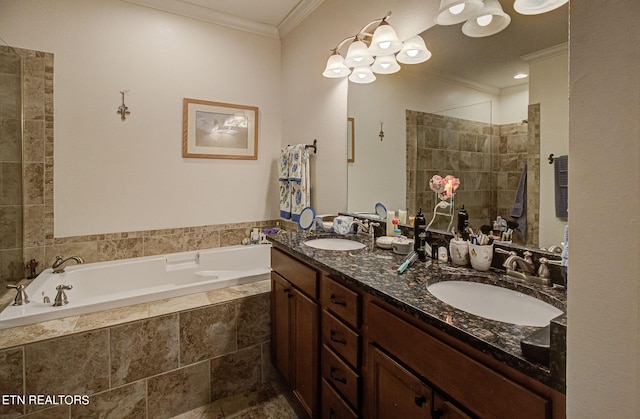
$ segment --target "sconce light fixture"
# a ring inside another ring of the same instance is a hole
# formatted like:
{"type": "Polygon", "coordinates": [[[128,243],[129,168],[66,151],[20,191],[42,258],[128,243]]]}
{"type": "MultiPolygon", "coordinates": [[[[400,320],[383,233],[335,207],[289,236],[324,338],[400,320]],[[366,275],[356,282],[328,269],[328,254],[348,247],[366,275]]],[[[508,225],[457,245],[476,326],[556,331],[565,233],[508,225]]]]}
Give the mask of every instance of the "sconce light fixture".
{"type": "MultiPolygon", "coordinates": [[[[466,35],[472,37],[483,37],[492,35],[501,31],[507,27],[512,19],[504,12],[498,0],[454,0],[441,0],[441,5],[438,14],[435,18],[435,22],[440,25],[451,25],[465,22],[462,28],[462,32],[466,35]]],[[[539,0],[528,0],[531,1],[541,1],[539,0]]]]}
{"type": "Polygon", "coordinates": [[[462,27],[462,32],[466,35],[472,37],[481,37],[493,35],[505,29],[511,23],[511,17],[504,12],[498,0],[485,0],[483,9],[472,19],[467,20],[462,27]]]}
{"type": "Polygon", "coordinates": [[[570,0],[515,0],[514,4],[514,8],[518,13],[526,15],[532,15],[545,13],[560,7],[568,2],[570,0]]]}
{"type": "Polygon", "coordinates": [[[416,64],[426,61],[431,57],[431,53],[427,48],[422,38],[418,35],[404,42],[399,40],[395,31],[387,21],[392,12],[388,12],[385,17],[373,21],[363,27],[356,35],[345,38],[332,50],[332,54],[327,61],[323,76],[330,78],[340,78],[348,76],[350,81],[356,83],[369,83],[376,80],[375,74],[391,74],[400,70],[399,62],[405,64],[416,64]],[[339,51],[348,41],[351,41],[344,59],[339,51]],[[372,34],[367,31],[375,25],[378,25],[372,34]]]}
{"type": "Polygon", "coordinates": [[[461,23],[476,16],[484,6],[481,0],[441,0],[441,5],[435,20],[438,25],[452,25],[461,23]]]}

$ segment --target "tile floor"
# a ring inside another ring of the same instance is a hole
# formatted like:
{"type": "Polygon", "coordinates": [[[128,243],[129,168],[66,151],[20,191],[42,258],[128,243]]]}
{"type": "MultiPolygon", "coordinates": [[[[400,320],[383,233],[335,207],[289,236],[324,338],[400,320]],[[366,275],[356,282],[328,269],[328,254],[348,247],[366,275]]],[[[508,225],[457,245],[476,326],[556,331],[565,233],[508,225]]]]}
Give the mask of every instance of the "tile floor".
{"type": "Polygon", "coordinates": [[[174,417],[173,419],[257,419],[303,419],[307,417],[301,409],[298,403],[288,389],[280,382],[271,382],[260,386],[247,392],[214,402],[174,417]]]}

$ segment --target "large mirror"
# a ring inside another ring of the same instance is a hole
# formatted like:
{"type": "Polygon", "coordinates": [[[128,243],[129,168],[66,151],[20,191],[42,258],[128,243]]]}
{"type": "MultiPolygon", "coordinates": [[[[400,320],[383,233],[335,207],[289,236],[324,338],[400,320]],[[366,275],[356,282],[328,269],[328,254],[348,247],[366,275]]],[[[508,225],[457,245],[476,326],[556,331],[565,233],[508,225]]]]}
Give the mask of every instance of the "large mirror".
{"type": "Polygon", "coordinates": [[[418,207],[431,205],[424,186],[436,166],[441,176],[452,174],[462,180],[456,205],[470,209],[471,225],[489,224],[497,214],[507,218],[526,162],[528,206],[525,245],[550,246],[561,243],[567,219],[556,218],[554,206],[554,167],[546,161],[551,153],[557,156],[568,154],[568,5],[542,15],[524,16],[513,11],[513,1],[500,0],[504,11],[511,16],[511,24],[500,33],[485,38],[469,38],[462,33],[460,25],[430,27],[422,35],[433,55],[429,61],[416,65],[403,65],[399,72],[391,75],[379,75],[374,83],[362,85],[349,83],[348,116],[355,119],[355,147],[358,151],[354,161],[348,163],[348,211],[353,212],[371,212],[376,202],[382,202],[390,209],[407,209],[413,214],[418,207]],[[422,173],[414,161],[419,158],[435,162],[422,173]],[[481,197],[467,193],[477,189],[485,190],[481,197]],[[528,74],[526,79],[513,79],[517,73],[528,74]],[[424,147],[426,141],[428,148],[420,153],[416,146],[424,147]]]}

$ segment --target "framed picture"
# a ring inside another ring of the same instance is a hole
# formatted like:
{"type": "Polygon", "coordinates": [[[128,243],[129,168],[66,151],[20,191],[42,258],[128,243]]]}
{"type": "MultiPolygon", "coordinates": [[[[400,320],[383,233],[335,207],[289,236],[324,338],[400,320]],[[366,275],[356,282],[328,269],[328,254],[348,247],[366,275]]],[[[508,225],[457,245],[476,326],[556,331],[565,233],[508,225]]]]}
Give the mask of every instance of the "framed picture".
{"type": "Polygon", "coordinates": [[[355,162],[355,144],[354,127],[355,123],[353,117],[348,117],[347,124],[347,162],[355,162]]]}
{"type": "Polygon", "coordinates": [[[184,98],[183,103],[183,157],[194,158],[236,159],[257,160],[258,154],[258,107],[223,103],[184,98]]]}

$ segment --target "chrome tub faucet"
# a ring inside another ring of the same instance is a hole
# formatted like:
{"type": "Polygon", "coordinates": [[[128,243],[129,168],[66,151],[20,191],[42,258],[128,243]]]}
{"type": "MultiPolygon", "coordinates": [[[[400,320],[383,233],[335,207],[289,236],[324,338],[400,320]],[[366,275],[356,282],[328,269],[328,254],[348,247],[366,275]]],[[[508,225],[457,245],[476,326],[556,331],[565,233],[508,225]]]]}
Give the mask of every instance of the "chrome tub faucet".
{"type": "Polygon", "coordinates": [[[77,265],[78,264],[84,263],[84,261],[81,257],[77,256],[72,256],[68,258],[64,259],[63,258],[62,256],[56,256],[56,259],[52,266],[53,272],[54,273],[63,273],[66,266],[70,261],[75,261],[77,265]]]}

